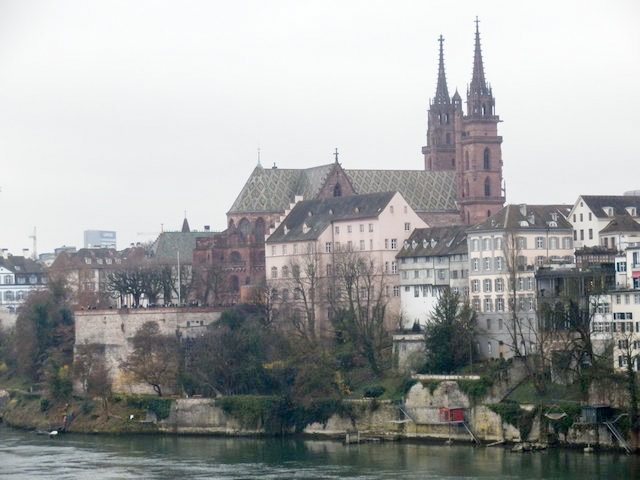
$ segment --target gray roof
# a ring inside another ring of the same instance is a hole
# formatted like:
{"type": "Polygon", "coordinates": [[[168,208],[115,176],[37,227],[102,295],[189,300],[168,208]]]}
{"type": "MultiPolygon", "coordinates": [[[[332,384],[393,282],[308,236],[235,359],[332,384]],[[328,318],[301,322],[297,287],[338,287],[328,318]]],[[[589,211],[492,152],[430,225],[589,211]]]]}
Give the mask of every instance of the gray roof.
{"type": "Polygon", "coordinates": [[[545,230],[548,228],[572,230],[572,226],[569,221],[565,218],[566,210],[565,206],[561,205],[519,205],[509,204],[483,222],[473,226],[466,231],[470,233],[474,231],[513,230],[545,230]],[[552,227],[550,222],[555,222],[557,225],[552,227]]]}
{"type": "Polygon", "coordinates": [[[391,200],[396,192],[383,192],[378,193],[302,201],[298,202],[288,215],[269,237],[267,243],[314,240],[334,221],[352,220],[377,217],[391,200]],[[304,224],[308,229],[305,233],[304,224]]]}
{"type": "Polygon", "coordinates": [[[597,218],[603,218],[610,217],[603,209],[605,207],[613,207],[614,211],[614,215],[626,215],[629,213],[626,210],[627,207],[635,207],[638,212],[640,212],[640,196],[623,195],[613,196],[597,196],[585,195],[580,197],[587,205],[597,218]]]}
{"type": "Polygon", "coordinates": [[[600,233],[627,232],[640,232],[640,223],[636,222],[631,216],[627,214],[628,215],[618,215],[608,223],[606,227],[601,230],[600,229],[600,233]]]}
{"type": "MultiPolygon", "coordinates": [[[[398,191],[416,212],[439,211],[457,211],[456,200],[455,171],[430,172],[422,170],[344,170],[356,193],[361,194],[381,192],[398,191]]],[[[327,178],[338,165],[333,163],[306,169],[266,169],[260,166],[255,168],[228,213],[277,213],[286,210],[296,195],[302,195],[306,201],[316,198],[327,178]]]]}
{"type": "Polygon", "coordinates": [[[0,257],[0,266],[9,270],[16,274],[30,274],[35,273],[37,274],[45,272],[43,266],[39,263],[29,258],[22,256],[17,256],[9,255],[8,258],[0,257]]]}
{"type": "Polygon", "coordinates": [[[408,246],[401,249],[397,256],[398,257],[438,256],[467,253],[467,239],[466,230],[468,227],[464,225],[455,226],[424,228],[419,228],[414,230],[406,242],[408,246]]]}
{"type": "Polygon", "coordinates": [[[188,232],[176,231],[170,232],[161,232],[150,249],[154,259],[163,262],[177,262],[177,253],[180,252],[180,261],[186,263],[192,263],[193,251],[196,246],[196,238],[201,237],[211,237],[219,234],[217,232],[205,231],[201,232],[193,231],[188,232]]]}

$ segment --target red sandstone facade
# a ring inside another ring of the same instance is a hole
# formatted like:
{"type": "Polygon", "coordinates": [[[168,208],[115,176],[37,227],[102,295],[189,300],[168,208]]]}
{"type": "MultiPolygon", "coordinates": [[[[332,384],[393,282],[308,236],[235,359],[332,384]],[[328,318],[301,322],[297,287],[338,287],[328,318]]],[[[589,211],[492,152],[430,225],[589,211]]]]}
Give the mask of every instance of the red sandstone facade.
{"type": "Polygon", "coordinates": [[[494,214],[502,208],[505,202],[502,186],[502,157],[501,148],[502,138],[498,135],[497,126],[500,119],[495,113],[495,102],[490,85],[485,80],[478,27],[476,22],[474,62],[472,79],[467,92],[466,115],[463,111],[462,100],[456,89],[452,98],[449,97],[444,67],[443,38],[439,39],[440,47],[438,79],[435,98],[430,102],[428,118],[427,145],[421,149],[425,159],[425,169],[433,171],[444,170],[455,171],[458,203],[460,208],[459,222],[475,224],[494,214]]]}

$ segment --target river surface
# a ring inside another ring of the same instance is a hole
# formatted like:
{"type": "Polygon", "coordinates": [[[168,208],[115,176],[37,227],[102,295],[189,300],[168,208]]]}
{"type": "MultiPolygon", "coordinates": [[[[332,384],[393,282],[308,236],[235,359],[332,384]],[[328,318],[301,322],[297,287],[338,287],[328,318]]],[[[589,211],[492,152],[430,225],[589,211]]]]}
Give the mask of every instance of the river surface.
{"type": "Polygon", "coordinates": [[[579,451],[553,449],[545,452],[513,454],[499,447],[446,446],[429,444],[395,443],[367,444],[344,446],[339,442],[319,440],[230,438],[185,436],[108,436],[68,434],[51,439],[29,432],[0,427],[0,478],[23,479],[165,479],[182,478],[215,479],[395,479],[563,479],[640,479],[640,457],[609,453],[585,455],[579,451]]]}

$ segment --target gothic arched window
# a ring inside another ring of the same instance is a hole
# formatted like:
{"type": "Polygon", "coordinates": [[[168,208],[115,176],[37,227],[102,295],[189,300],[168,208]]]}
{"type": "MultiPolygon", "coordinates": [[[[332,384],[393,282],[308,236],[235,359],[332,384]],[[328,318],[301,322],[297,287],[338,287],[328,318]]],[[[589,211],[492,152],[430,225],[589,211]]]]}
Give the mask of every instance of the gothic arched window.
{"type": "Polygon", "coordinates": [[[463,197],[465,197],[469,196],[469,184],[468,179],[465,183],[465,187],[463,191],[463,197]]]}
{"type": "Polygon", "coordinates": [[[468,151],[465,151],[465,169],[468,170],[469,170],[469,155],[468,151]]]}
{"type": "Polygon", "coordinates": [[[334,197],[340,197],[342,193],[341,190],[341,185],[338,183],[336,183],[334,187],[333,194],[334,197]]]}
{"type": "Polygon", "coordinates": [[[491,189],[490,180],[488,176],[485,180],[484,185],[484,193],[487,197],[491,195],[491,189]]]}
{"type": "Polygon", "coordinates": [[[231,290],[234,294],[235,293],[239,291],[239,280],[237,276],[234,275],[230,277],[231,283],[231,290]]]}
{"type": "Polygon", "coordinates": [[[490,151],[487,146],[484,150],[483,157],[483,161],[485,171],[490,169],[490,151]]]}

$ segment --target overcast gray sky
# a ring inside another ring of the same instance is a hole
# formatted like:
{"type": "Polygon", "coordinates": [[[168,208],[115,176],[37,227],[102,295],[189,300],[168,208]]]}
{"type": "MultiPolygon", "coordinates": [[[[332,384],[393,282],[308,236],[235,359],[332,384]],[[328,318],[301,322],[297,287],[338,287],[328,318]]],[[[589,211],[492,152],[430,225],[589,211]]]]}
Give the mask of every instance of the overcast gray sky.
{"type": "Polygon", "coordinates": [[[500,124],[508,202],[573,202],[579,194],[617,194],[640,187],[640,166],[637,141],[640,129],[640,4],[637,0],[601,1],[285,1],[1,1],[0,13],[0,245],[16,253],[32,244],[27,235],[37,226],[40,253],[63,244],[81,246],[84,229],[116,229],[119,247],[151,237],[145,234],[180,227],[184,209],[193,228],[224,228],[226,213],[255,164],[258,146],[265,166],[306,167],[331,162],[333,147],[339,147],[344,168],[424,168],[420,148],[425,142],[427,101],[435,93],[438,35],[445,36],[445,58],[450,94],[458,87],[463,96],[471,76],[475,14],[479,16],[486,75],[492,85],[500,124]]]}

